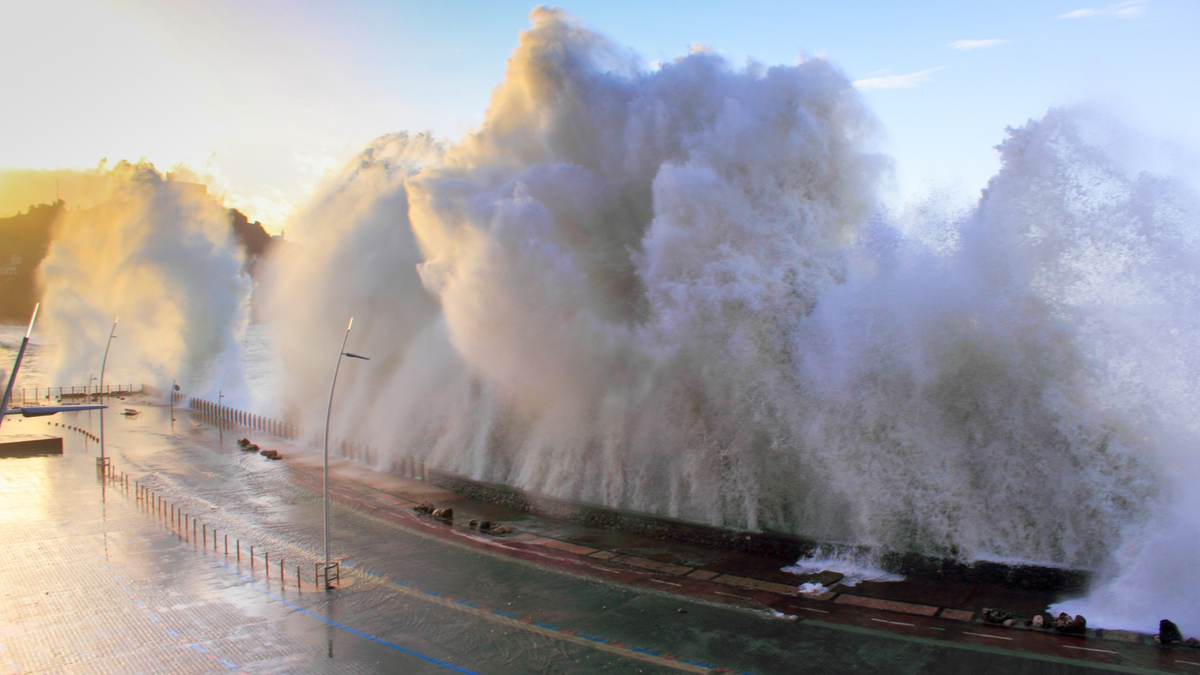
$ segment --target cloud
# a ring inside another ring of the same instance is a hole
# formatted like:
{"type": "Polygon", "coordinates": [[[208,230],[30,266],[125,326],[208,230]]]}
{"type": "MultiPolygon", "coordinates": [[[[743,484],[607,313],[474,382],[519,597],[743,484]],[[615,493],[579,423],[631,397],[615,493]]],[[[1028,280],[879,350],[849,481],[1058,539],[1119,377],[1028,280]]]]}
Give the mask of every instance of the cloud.
{"type": "Polygon", "coordinates": [[[950,43],[948,46],[954,49],[961,50],[972,50],[985,48],[995,46],[1009,41],[1002,39],[965,39],[950,43]]]}
{"type": "Polygon", "coordinates": [[[1059,18],[1074,19],[1104,16],[1127,19],[1135,19],[1145,11],[1148,0],[1127,0],[1123,2],[1110,5],[1102,9],[1088,8],[1083,8],[1059,15],[1059,18]]]}
{"type": "Polygon", "coordinates": [[[880,89],[892,89],[913,87],[931,80],[930,74],[942,68],[933,68],[903,75],[892,75],[860,79],[853,81],[853,85],[861,91],[866,91],[880,89]]]}

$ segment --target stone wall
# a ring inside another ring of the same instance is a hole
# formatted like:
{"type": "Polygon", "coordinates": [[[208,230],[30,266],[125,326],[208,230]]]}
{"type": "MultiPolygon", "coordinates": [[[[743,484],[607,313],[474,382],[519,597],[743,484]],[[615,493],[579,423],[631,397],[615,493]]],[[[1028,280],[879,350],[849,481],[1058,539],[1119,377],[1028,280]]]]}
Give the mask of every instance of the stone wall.
{"type": "MultiPolygon", "coordinates": [[[[459,475],[431,469],[426,474],[430,483],[464,496],[530,513],[566,520],[592,527],[637,533],[659,539],[793,561],[813,551],[821,543],[788,534],[738,531],[574,501],[530,492],[504,485],[478,481],[459,475]]],[[[997,584],[1009,587],[1070,592],[1084,590],[1090,576],[1089,572],[1030,565],[1010,565],[988,562],[970,563],[912,553],[886,551],[880,557],[881,565],[886,571],[911,577],[997,584]]]]}

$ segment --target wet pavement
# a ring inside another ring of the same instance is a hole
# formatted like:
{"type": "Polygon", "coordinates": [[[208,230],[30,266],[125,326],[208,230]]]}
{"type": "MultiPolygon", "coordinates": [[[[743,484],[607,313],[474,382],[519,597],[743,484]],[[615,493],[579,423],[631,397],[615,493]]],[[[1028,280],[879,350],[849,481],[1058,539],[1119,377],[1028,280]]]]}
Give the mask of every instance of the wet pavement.
{"type": "Polygon", "coordinates": [[[955,621],[947,603],[922,604],[923,598],[962,596],[972,603],[992,589],[939,588],[882,584],[837,590],[821,600],[799,596],[791,579],[772,561],[644,540],[619,532],[597,531],[467,500],[425,483],[339,461],[333,510],[334,556],[344,562],[342,587],[326,593],[314,586],[314,565],[322,551],[318,456],[272,438],[254,439],[286,453],[282,463],[239,451],[235,442],[245,429],[220,429],[201,416],[145,405],[131,399],[120,403],[142,411],[137,417],[106,416],[107,448],[116,474],[108,481],[96,477],[98,414],[76,413],[43,420],[6,421],[0,434],[53,433],[64,437],[65,455],[0,460],[0,538],[7,554],[1,570],[0,673],[622,673],[733,672],[987,673],[1200,672],[1200,650],[1165,650],[1121,639],[1075,638],[981,625],[970,612],[955,621]],[[412,513],[410,504],[423,499],[455,506],[454,526],[412,513]],[[469,517],[488,517],[518,528],[506,537],[483,536],[465,526],[469,517]]]}

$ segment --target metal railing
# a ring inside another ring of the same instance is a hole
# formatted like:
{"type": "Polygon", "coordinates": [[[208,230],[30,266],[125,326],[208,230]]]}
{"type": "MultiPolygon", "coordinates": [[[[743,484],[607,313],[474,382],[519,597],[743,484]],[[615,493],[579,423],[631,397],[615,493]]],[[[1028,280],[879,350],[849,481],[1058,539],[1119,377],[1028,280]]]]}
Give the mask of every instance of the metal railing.
{"type": "MultiPolygon", "coordinates": [[[[317,431],[307,431],[296,425],[196,397],[186,397],[187,406],[199,414],[212,420],[246,428],[252,431],[259,431],[318,448],[322,445],[321,433],[317,431]]],[[[424,461],[414,457],[393,453],[394,460],[390,469],[403,476],[425,481],[427,475],[424,461]]],[[[352,441],[331,439],[331,447],[340,448],[342,456],[357,459],[370,464],[374,453],[378,453],[378,448],[352,441]]],[[[185,400],[181,397],[176,399],[176,404],[185,400]]]]}
{"type": "MultiPolygon", "coordinates": [[[[30,401],[36,402],[46,400],[68,400],[74,398],[99,398],[101,394],[101,388],[97,385],[92,386],[52,387],[45,387],[21,388],[19,395],[23,406],[30,401]]],[[[119,385],[105,385],[103,389],[104,396],[128,395],[150,393],[146,385],[119,385]]]]}

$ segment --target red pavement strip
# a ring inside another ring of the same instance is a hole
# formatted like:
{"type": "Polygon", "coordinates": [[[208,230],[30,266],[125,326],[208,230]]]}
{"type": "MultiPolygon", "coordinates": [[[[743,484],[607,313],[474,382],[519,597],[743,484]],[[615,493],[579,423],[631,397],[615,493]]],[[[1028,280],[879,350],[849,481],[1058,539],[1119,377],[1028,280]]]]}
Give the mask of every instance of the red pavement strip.
{"type": "MultiPolygon", "coordinates": [[[[471,545],[503,550],[505,555],[550,565],[575,574],[585,567],[613,575],[605,578],[643,587],[648,582],[680,588],[661,591],[724,603],[710,596],[725,596],[771,608],[785,601],[817,602],[830,608],[824,609],[788,603],[787,607],[836,617],[836,621],[808,619],[810,623],[832,627],[882,629],[888,633],[943,645],[954,644],[975,649],[1001,645],[1000,653],[1018,652],[1077,663],[1081,660],[1098,667],[1109,666],[1131,673],[1148,667],[1193,673],[1185,667],[1200,664],[1171,658],[1176,652],[1125,642],[1120,645],[1113,642],[1020,628],[1012,629],[974,622],[975,630],[948,630],[971,620],[974,612],[831,592],[814,597],[799,594],[798,587],[732,575],[725,575],[618,554],[600,555],[609,552],[529,534],[512,537],[487,537],[448,523],[417,515],[410,509],[417,504],[358,483],[362,491],[347,487],[344,478],[341,486],[330,490],[334,499],[350,507],[407,528],[415,529],[444,538],[456,534],[471,545]],[[867,609],[927,619],[919,624],[867,616],[867,609]],[[734,595],[717,588],[741,587],[750,593],[734,595]],[[1126,654],[1104,647],[1110,646],[1136,650],[1141,654],[1126,654]],[[913,629],[938,631],[942,634],[915,636],[913,629]],[[597,560],[625,567],[609,568],[592,564],[597,560]],[[1086,640],[1095,647],[1064,644],[1086,640]],[[1008,635],[979,632],[986,630],[1005,631],[1008,635]],[[674,581],[658,580],[654,576],[674,577],[674,581]]],[[[307,489],[320,490],[320,476],[305,468],[293,467],[292,480],[307,489]]]]}

